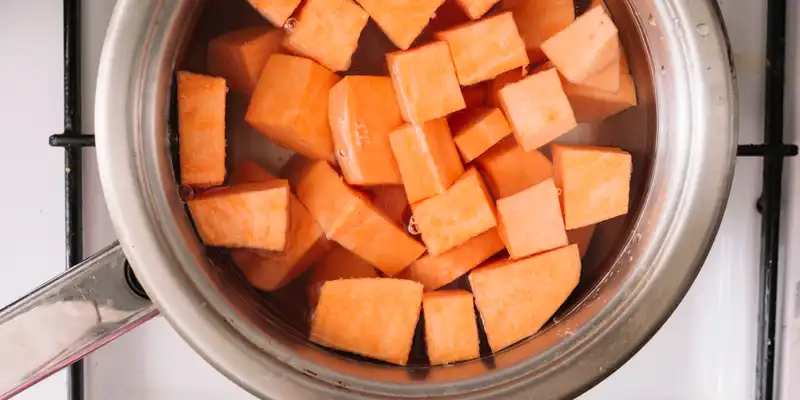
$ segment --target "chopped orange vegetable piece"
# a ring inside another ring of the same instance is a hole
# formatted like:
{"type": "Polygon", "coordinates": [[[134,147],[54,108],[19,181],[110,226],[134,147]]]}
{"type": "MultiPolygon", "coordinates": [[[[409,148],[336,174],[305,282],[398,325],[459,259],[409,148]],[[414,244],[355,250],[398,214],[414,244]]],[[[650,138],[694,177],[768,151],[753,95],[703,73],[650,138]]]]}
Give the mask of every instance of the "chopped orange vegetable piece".
{"type": "Polygon", "coordinates": [[[523,68],[518,68],[499,75],[488,83],[486,104],[490,107],[501,108],[502,106],[499,95],[499,91],[507,85],[522,80],[527,74],[523,68]]]}
{"type": "Polygon", "coordinates": [[[466,107],[447,43],[439,41],[427,44],[411,50],[388,53],[386,57],[392,79],[403,118],[408,122],[421,123],[442,117],[466,107]]]}
{"type": "Polygon", "coordinates": [[[518,82],[509,84],[500,90],[500,97],[503,108],[514,130],[516,141],[527,151],[535,150],[574,128],[577,124],[570,103],[564,91],[558,73],[553,68],[531,75],[518,82]]]}
{"type": "Polygon", "coordinates": [[[506,10],[512,11],[514,18],[532,61],[540,61],[545,58],[540,48],[542,43],[567,27],[575,20],[575,6],[573,0],[502,0],[501,7],[506,10]]]}
{"type": "Polygon", "coordinates": [[[554,164],[556,184],[562,189],[561,198],[566,230],[576,229],[622,215],[626,214],[628,210],[632,162],[630,154],[615,148],[588,146],[580,146],[553,144],[551,148],[554,164]]]}
{"type": "Polygon", "coordinates": [[[300,153],[308,157],[334,162],[334,153],[330,127],[328,120],[328,95],[330,90],[340,78],[336,75],[313,61],[298,57],[274,53],[268,60],[252,97],[245,119],[251,125],[261,133],[281,146],[300,153]]]}
{"type": "Polygon", "coordinates": [[[620,87],[618,93],[611,93],[586,86],[570,83],[566,80],[562,81],[563,87],[566,94],[573,109],[575,117],[578,122],[591,122],[606,119],[638,104],[634,81],[631,75],[622,73],[620,77],[620,87]]]}
{"type": "Polygon", "coordinates": [[[445,119],[436,119],[420,125],[408,124],[402,126],[390,134],[390,141],[394,156],[397,161],[409,202],[414,203],[445,191],[464,171],[458,152],[445,119]]]}
{"type": "Polygon", "coordinates": [[[583,258],[587,251],[591,241],[596,225],[592,224],[584,227],[571,230],[567,231],[567,236],[570,244],[577,244],[581,258],[583,258]]]}
{"type": "Polygon", "coordinates": [[[286,38],[285,46],[300,55],[306,56],[315,60],[332,71],[343,71],[349,69],[351,62],[351,58],[356,49],[362,31],[366,25],[369,17],[365,11],[351,0],[307,0],[297,18],[297,24],[286,38]]]}
{"type": "Polygon", "coordinates": [[[426,347],[429,360],[432,365],[438,365],[479,358],[479,338],[472,293],[465,290],[451,290],[447,291],[425,293],[423,297],[423,305],[426,347]]]}
{"type": "Polygon", "coordinates": [[[356,0],[373,19],[395,45],[404,50],[408,49],[426,26],[438,8],[443,4],[445,0],[356,0]]]}
{"type": "Polygon", "coordinates": [[[308,283],[308,295],[310,308],[316,307],[318,301],[321,288],[325,282],[339,279],[360,278],[375,278],[379,277],[377,270],[370,264],[343,247],[339,246],[335,246],[311,268],[308,283]]]}
{"type": "Polygon", "coordinates": [[[499,0],[456,0],[457,3],[472,20],[476,20],[484,16],[499,0]]]}
{"type": "Polygon", "coordinates": [[[501,198],[510,196],[522,190],[553,177],[553,168],[551,162],[537,150],[526,152],[512,137],[503,140],[475,160],[490,191],[495,198],[501,198]]]}
{"type": "Polygon", "coordinates": [[[408,213],[409,203],[403,186],[399,185],[395,186],[381,186],[370,189],[374,195],[373,200],[374,206],[390,219],[395,222],[398,226],[403,226],[408,213]]]}
{"type": "Polygon", "coordinates": [[[435,257],[424,255],[399,274],[398,277],[415,281],[424,285],[425,291],[432,291],[448,284],[473,269],[492,256],[506,247],[495,229],[491,229],[470,239],[465,243],[435,257]]]}
{"type": "Polygon", "coordinates": [[[570,25],[543,43],[541,47],[546,56],[555,66],[561,74],[573,83],[580,83],[592,75],[601,71],[614,62],[618,62],[620,55],[620,48],[617,28],[611,19],[602,7],[594,7],[579,17],[570,25]]]}
{"type": "Polygon", "coordinates": [[[199,187],[208,187],[222,184],[226,176],[225,155],[225,105],[227,89],[225,79],[201,75],[183,71],[178,71],[177,75],[179,136],[181,179],[181,184],[199,187]]]}
{"type": "Polygon", "coordinates": [[[436,33],[435,37],[448,43],[458,79],[461,85],[466,86],[494,78],[504,72],[520,67],[526,66],[529,62],[524,43],[518,32],[510,11],[459,26],[448,30],[436,33]]]}
{"type": "MultiPolygon", "coordinates": [[[[286,245],[283,251],[266,251],[247,249],[233,249],[232,254],[233,259],[240,267],[243,273],[250,283],[261,290],[272,291],[282,288],[305,271],[309,266],[315,262],[327,252],[331,244],[324,235],[322,230],[307,210],[294,195],[290,194],[289,203],[289,224],[286,245]]],[[[231,178],[231,184],[240,184],[271,181],[278,179],[252,161],[245,158],[235,170],[231,178]]]]}
{"type": "Polygon", "coordinates": [[[469,162],[478,157],[501,140],[512,133],[511,127],[501,111],[495,107],[490,109],[479,109],[474,113],[469,121],[455,133],[454,140],[457,147],[464,161],[469,162]]]}
{"type": "Polygon", "coordinates": [[[455,247],[464,244],[470,239],[492,228],[497,225],[494,204],[479,174],[474,168],[469,168],[448,190],[441,194],[412,205],[414,222],[431,256],[438,256],[455,247]]]}
{"type": "Polygon", "coordinates": [[[389,142],[389,133],[404,123],[397,102],[391,79],[387,77],[367,76],[346,76],[331,89],[329,100],[329,117],[337,159],[343,175],[350,185],[402,184],[401,176],[389,142]]]}
{"type": "Polygon", "coordinates": [[[348,186],[330,165],[322,161],[316,161],[312,165],[304,167],[297,178],[298,182],[295,186],[297,196],[322,227],[328,237],[365,260],[386,274],[391,276],[401,271],[424,253],[424,247],[411,237],[397,225],[373,206],[364,195],[359,193],[348,186]]]}
{"type": "Polygon", "coordinates": [[[484,84],[477,84],[469,86],[462,88],[462,94],[465,101],[466,107],[471,108],[480,107],[484,106],[486,100],[487,90],[487,86],[484,84]]]}
{"type": "Polygon", "coordinates": [[[301,0],[248,0],[251,6],[276,27],[283,27],[283,26],[301,2],[301,0]]]}
{"type": "Polygon", "coordinates": [[[211,74],[225,78],[231,90],[237,91],[249,95],[253,93],[260,75],[268,59],[272,53],[277,52],[283,39],[283,30],[266,27],[249,27],[226,33],[210,41],[208,46],[207,59],[207,68],[211,74]]]}
{"type": "Polygon", "coordinates": [[[589,76],[580,83],[580,85],[585,86],[610,93],[615,93],[619,92],[620,88],[621,62],[621,56],[620,59],[610,64],[600,71],[589,76]]]}
{"type": "Polygon", "coordinates": [[[419,316],[423,292],[422,285],[412,281],[388,278],[335,279],[324,283],[321,290],[318,304],[312,318],[310,340],[323,346],[346,351],[400,365],[406,365],[419,316]]]}
{"type": "Polygon", "coordinates": [[[499,351],[537,332],[561,306],[576,286],[579,280],[581,264],[577,246],[572,245],[517,261],[501,260],[473,270],[468,276],[475,300],[491,349],[495,352],[499,351]]]}
{"type": "Polygon", "coordinates": [[[548,179],[511,196],[497,200],[498,231],[512,259],[517,259],[568,245],[568,240],[562,216],[558,192],[552,179],[548,179]]]}
{"type": "Polygon", "coordinates": [[[209,191],[188,201],[188,206],[199,234],[205,245],[209,246],[253,248],[268,250],[281,250],[285,247],[289,220],[289,186],[286,180],[276,180],[270,182],[241,185],[209,191]]]}

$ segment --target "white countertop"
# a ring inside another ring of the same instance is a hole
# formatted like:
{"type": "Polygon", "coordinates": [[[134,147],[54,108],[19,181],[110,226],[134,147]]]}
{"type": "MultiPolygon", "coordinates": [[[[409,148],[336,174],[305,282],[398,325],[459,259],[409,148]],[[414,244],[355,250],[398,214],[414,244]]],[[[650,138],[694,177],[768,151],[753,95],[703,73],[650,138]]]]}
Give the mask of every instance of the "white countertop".
{"type": "MultiPolygon", "coordinates": [[[[46,137],[63,129],[62,47],[62,0],[4,0],[0,2],[0,89],[0,133],[6,145],[0,148],[0,165],[8,195],[0,197],[0,245],[5,257],[5,266],[0,272],[0,304],[8,303],[64,268],[64,215],[63,150],[49,147],[46,137]]],[[[662,330],[626,365],[580,399],[584,400],[685,399],[751,400],[755,389],[756,330],[760,221],[754,205],[761,188],[761,158],[751,158],[739,160],[732,195],[721,230],[708,260],[692,289],[662,330]]],[[[171,329],[162,318],[154,319],[90,356],[87,362],[87,400],[253,399],[199,358],[171,329]]],[[[760,143],[763,121],[763,84],[764,32],[765,2],[748,0],[723,0],[719,1],[729,25],[741,92],[740,143],[760,143]]],[[[93,134],[93,96],[96,65],[113,1],[83,0],[83,130],[93,134]]],[[[84,151],[85,253],[90,254],[115,240],[100,191],[93,150],[84,151]]],[[[62,372],[21,395],[21,399],[47,400],[66,398],[66,380],[62,372]]]]}

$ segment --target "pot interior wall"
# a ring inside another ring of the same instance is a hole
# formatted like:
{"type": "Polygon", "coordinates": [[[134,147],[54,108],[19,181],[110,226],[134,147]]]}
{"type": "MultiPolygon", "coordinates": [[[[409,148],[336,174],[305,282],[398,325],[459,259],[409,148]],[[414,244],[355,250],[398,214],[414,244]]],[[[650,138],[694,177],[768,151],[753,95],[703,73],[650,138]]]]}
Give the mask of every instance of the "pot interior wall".
{"type": "MultiPolygon", "coordinates": [[[[656,141],[656,112],[650,63],[647,56],[647,48],[632,12],[624,1],[611,1],[609,6],[616,23],[637,85],[639,105],[601,123],[581,126],[558,140],[560,142],[590,144],[619,147],[633,153],[634,172],[632,178],[631,209],[628,215],[598,224],[588,253],[583,261],[582,277],[578,287],[550,324],[537,335],[491,356],[484,336],[481,340],[482,359],[444,367],[429,367],[419,329],[408,367],[402,368],[319,347],[307,341],[308,321],[304,279],[298,279],[284,289],[270,293],[259,292],[248,285],[238,272],[225,249],[208,249],[209,262],[204,272],[219,292],[238,313],[237,324],[244,324],[262,334],[252,340],[259,347],[281,344],[312,365],[320,366],[348,376],[391,382],[423,381],[442,382],[475,378],[494,370],[513,367],[519,362],[547,351],[580,322],[571,320],[570,314],[577,308],[598,307],[605,299],[590,294],[611,275],[626,275],[617,261],[630,235],[630,229],[649,186],[656,141]]],[[[245,3],[245,1],[209,1],[197,24],[194,34],[179,58],[178,68],[198,72],[205,72],[205,47],[210,39],[224,32],[241,27],[268,24],[245,3]]],[[[276,172],[292,154],[271,143],[243,122],[248,99],[232,92],[228,96],[227,113],[228,157],[229,171],[242,157],[249,157],[276,172]]],[[[390,49],[391,45],[370,20],[354,59],[353,74],[381,75],[383,52],[375,49],[390,49]]],[[[170,127],[173,164],[177,178],[180,172],[177,163],[177,119],[175,115],[175,95],[173,90],[170,127]]],[[[588,1],[576,0],[580,12],[588,6],[588,1]]],[[[451,286],[464,288],[466,280],[461,278],[451,286]]],[[[317,374],[312,370],[307,370],[307,374],[317,374]]]]}

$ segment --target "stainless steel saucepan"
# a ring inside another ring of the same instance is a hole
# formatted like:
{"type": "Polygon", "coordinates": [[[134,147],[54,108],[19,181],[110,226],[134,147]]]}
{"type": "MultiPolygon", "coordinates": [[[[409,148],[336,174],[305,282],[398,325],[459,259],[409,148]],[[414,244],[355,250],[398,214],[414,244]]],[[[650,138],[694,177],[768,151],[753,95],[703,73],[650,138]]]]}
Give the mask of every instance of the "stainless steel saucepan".
{"type": "Polygon", "coordinates": [[[737,139],[735,85],[726,34],[714,0],[611,0],[607,3],[620,31],[638,87],[639,106],[604,122],[581,130],[575,139],[623,147],[635,156],[630,215],[600,225],[584,265],[582,280],[573,296],[549,326],[537,335],[493,356],[445,367],[416,366],[398,367],[343,356],[307,342],[303,330],[284,316],[273,297],[254,291],[224,258],[210,258],[194,232],[178,192],[172,160],[170,116],[173,71],[179,56],[187,46],[205,4],[197,0],[119,0],[108,30],[100,64],[95,115],[98,160],[105,197],[120,243],[112,246],[0,312],[0,398],[11,396],[161,312],[198,353],[233,381],[262,399],[375,399],[424,397],[462,399],[560,399],[578,395],[607,376],[633,355],[667,319],[687,291],[703,263],[720,223],[732,180],[737,139]],[[153,303],[130,290],[122,270],[127,257],[153,303]]]}

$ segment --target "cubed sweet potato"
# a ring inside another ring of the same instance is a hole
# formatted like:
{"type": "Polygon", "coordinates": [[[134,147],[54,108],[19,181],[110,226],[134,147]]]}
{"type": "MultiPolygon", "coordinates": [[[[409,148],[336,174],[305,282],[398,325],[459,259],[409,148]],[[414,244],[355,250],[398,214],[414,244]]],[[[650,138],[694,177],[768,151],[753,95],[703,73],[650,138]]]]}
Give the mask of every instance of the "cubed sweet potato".
{"type": "Polygon", "coordinates": [[[401,185],[395,185],[391,186],[380,186],[371,188],[370,192],[374,195],[372,201],[375,207],[399,226],[403,226],[409,210],[409,203],[405,192],[405,188],[401,185]]]}
{"type": "Polygon", "coordinates": [[[589,247],[596,225],[589,225],[587,226],[567,231],[568,240],[570,244],[574,244],[578,246],[580,256],[583,258],[587,251],[589,247]]]}
{"type": "Polygon", "coordinates": [[[210,191],[197,196],[188,201],[188,206],[198,232],[205,245],[236,248],[250,248],[280,251],[285,247],[289,222],[289,183],[285,180],[275,180],[270,182],[239,185],[210,191]]]}
{"type": "Polygon", "coordinates": [[[494,204],[479,174],[474,168],[470,168],[445,192],[412,205],[413,217],[417,228],[430,254],[434,257],[465,243],[472,238],[495,227],[497,223],[494,204]]]}
{"type": "Polygon", "coordinates": [[[387,77],[367,76],[346,76],[331,89],[329,100],[329,117],[337,161],[347,182],[352,185],[402,184],[402,179],[389,142],[389,134],[404,123],[397,102],[391,79],[387,77]]]}
{"type": "Polygon", "coordinates": [[[392,132],[389,136],[394,158],[397,162],[409,202],[414,203],[445,191],[462,174],[464,170],[448,126],[445,119],[435,119],[419,125],[413,124],[406,124],[392,132]]]}
{"type": "Polygon", "coordinates": [[[465,290],[448,290],[450,291],[431,292],[423,294],[423,305],[426,347],[429,360],[432,365],[444,364],[473,359],[479,357],[479,338],[472,293],[465,290]]]}
{"type": "Polygon", "coordinates": [[[225,156],[225,121],[226,81],[223,79],[182,71],[177,72],[179,141],[181,176],[181,184],[199,187],[208,187],[223,184],[226,175],[225,156]]]}
{"type": "Polygon", "coordinates": [[[548,179],[513,195],[497,200],[498,231],[512,259],[518,259],[568,245],[568,240],[564,225],[557,189],[552,179],[548,179]]]}
{"type": "Polygon", "coordinates": [[[476,20],[484,16],[499,0],[456,0],[457,3],[468,16],[471,20],[476,20]]]}
{"type": "Polygon", "coordinates": [[[276,27],[282,27],[300,4],[302,0],[248,0],[251,6],[276,27]]]}
{"type": "Polygon", "coordinates": [[[580,85],[585,86],[609,93],[616,93],[620,91],[621,61],[621,56],[617,61],[613,62],[598,72],[589,76],[580,83],[580,85]]]}
{"type": "Polygon", "coordinates": [[[545,57],[540,47],[542,43],[567,27],[575,20],[575,6],[573,0],[501,0],[501,8],[512,11],[514,18],[524,42],[530,58],[532,62],[543,61],[545,57]]]}
{"type": "Polygon", "coordinates": [[[315,308],[318,302],[321,288],[325,282],[339,279],[362,278],[375,278],[379,277],[377,270],[367,262],[348,250],[342,247],[337,245],[326,254],[311,268],[308,280],[308,295],[310,308],[315,308]]]}
{"type": "Polygon", "coordinates": [[[328,237],[365,260],[389,276],[395,275],[417,259],[425,251],[424,247],[411,237],[397,225],[373,206],[366,197],[349,187],[329,164],[323,161],[317,161],[302,170],[295,178],[298,182],[295,186],[297,196],[321,226],[328,237]]]}
{"type": "Polygon", "coordinates": [[[479,157],[475,161],[492,195],[497,199],[509,196],[545,180],[553,177],[553,170],[552,163],[543,154],[536,150],[527,152],[519,146],[513,137],[507,137],[479,157]]]}
{"type": "Polygon", "coordinates": [[[574,128],[577,124],[572,108],[562,86],[558,73],[552,68],[531,75],[518,82],[508,84],[499,92],[502,105],[506,115],[514,130],[516,141],[527,151],[535,150],[574,128]]]}
{"type": "Polygon", "coordinates": [[[566,229],[571,230],[594,224],[615,217],[626,214],[628,210],[632,161],[630,154],[617,148],[553,144],[551,148],[554,164],[556,183],[561,189],[561,198],[566,229]]]}
{"type": "Polygon", "coordinates": [[[527,71],[523,68],[517,68],[499,75],[488,83],[486,101],[487,106],[497,108],[501,108],[502,106],[499,95],[499,91],[507,85],[521,80],[527,76],[527,71]]]}
{"type": "Polygon", "coordinates": [[[473,270],[469,275],[469,281],[490,347],[495,353],[537,332],[561,306],[574,289],[579,281],[581,264],[577,246],[571,245],[552,251],[517,261],[501,260],[473,270]]]}
{"type": "Polygon", "coordinates": [[[248,95],[252,94],[262,71],[270,55],[279,50],[283,36],[284,30],[266,27],[248,27],[224,34],[210,41],[208,46],[207,57],[207,68],[212,75],[225,78],[230,89],[248,95]]]}
{"type": "Polygon", "coordinates": [[[387,53],[386,58],[404,121],[415,123],[421,123],[434,119],[440,118],[466,107],[447,42],[437,41],[410,50],[387,53]]]}
{"type": "Polygon", "coordinates": [[[543,43],[541,47],[547,57],[567,80],[574,83],[580,83],[588,77],[601,71],[614,62],[618,62],[620,55],[620,48],[617,28],[602,6],[590,9],[561,31],[543,43]]]}
{"type": "Polygon", "coordinates": [[[328,97],[330,89],[338,82],[340,77],[309,59],[274,53],[268,60],[251,99],[245,119],[250,125],[280,146],[293,150],[311,158],[335,162],[334,153],[328,116],[328,97]]]}
{"type": "Polygon", "coordinates": [[[475,109],[467,122],[456,131],[453,139],[459,151],[464,162],[470,162],[485,152],[498,142],[512,133],[511,127],[500,109],[494,108],[484,108],[480,109],[475,109]]]}
{"type": "MultiPolygon", "coordinates": [[[[294,195],[290,194],[289,203],[289,226],[287,234],[286,247],[281,251],[264,251],[248,249],[233,249],[232,257],[252,285],[262,290],[273,291],[281,288],[300,275],[330,249],[331,244],[325,236],[322,230],[307,210],[294,195]]],[[[270,181],[278,179],[249,159],[245,159],[235,168],[231,178],[231,184],[235,185],[270,181]]]]}
{"type": "Polygon", "coordinates": [[[356,0],[358,2],[396,46],[404,50],[408,49],[426,26],[438,8],[443,4],[445,0],[356,0]]]}
{"type": "Polygon", "coordinates": [[[514,20],[510,12],[503,13],[436,33],[435,37],[448,43],[453,62],[459,82],[463,87],[494,78],[504,72],[527,65],[529,61],[525,49],[525,45],[517,30],[514,20]]]}
{"type": "Polygon", "coordinates": [[[495,229],[491,229],[470,239],[465,243],[435,257],[425,254],[398,275],[398,278],[409,279],[423,284],[425,291],[432,291],[448,284],[465,274],[506,247],[495,229]]]}
{"type": "Polygon", "coordinates": [[[592,122],[602,120],[608,118],[632,107],[638,105],[635,85],[632,75],[621,73],[619,83],[619,92],[613,93],[578,84],[574,84],[562,79],[563,88],[568,98],[574,112],[575,117],[578,122],[592,122]]]}
{"type": "Polygon", "coordinates": [[[422,285],[412,281],[388,278],[364,278],[360,279],[343,279],[328,281],[322,285],[318,304],[312,318],[310,340],[323,346],[346,351],[400,365],[406,365],[418,321],[423,293],[422,285]]]}
{"type": "Polygon", "coordinates": [[[367,23],[369,17],[365,11],[351,0],[307,0],[297,18],[297,24],[286,38],[284,45],[296,54],[305,56],[315,60],[332,71],[343,71],[349,69],[351,62],[351,58],[357,47],[360,35],[367,23]]]}

